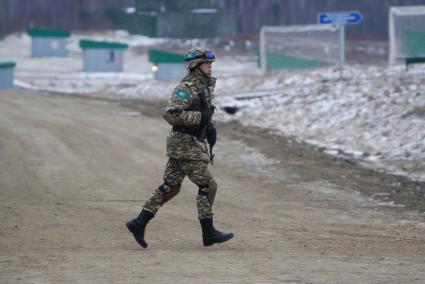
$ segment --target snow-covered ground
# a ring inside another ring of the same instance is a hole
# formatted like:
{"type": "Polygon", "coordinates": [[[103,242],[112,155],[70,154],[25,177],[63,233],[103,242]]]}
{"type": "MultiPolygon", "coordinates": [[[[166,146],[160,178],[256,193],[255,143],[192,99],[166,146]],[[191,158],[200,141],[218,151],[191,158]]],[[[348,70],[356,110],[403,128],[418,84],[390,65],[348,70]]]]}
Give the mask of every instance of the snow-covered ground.
{"type": "MultiPolygon", "coordinates": [[[[425,65],[414,66],[409,72],[404,71],[404,66],[387,67],[367,66],[346,66],[342,80],[336,70],[331,68],[311,71],[295,72],[279,72],[263,75],[257,70],[255,57],[220,54],[214,66],[214,76],[218,77],[216,92],[216,104],[220,110],[227,106],[238,109],[234,115],[219,110],[216,119],[223,121],[237,120],[244,125],[252,125],[268,129],[276,134],[290,136],[313,145],[332,155],[344,155],[354,157],[366,165],[380,170],[409,176],[414,179],[425,181],[425,65]]],[[[130,36],[123,32],[112,33],[75,34],[69,40],[70,54],[69,58],[30,58],[30,38],[25,35],[11,35],[0,42],[0,61],[11,60],[17,62],[16,73],[16,85],[25,88],[91,96],[124,97],[141,97],[152,100],[168,98],[176,83],[159,81],[153,79],[146,53],[140,53],[140,49],[161,44],[168,41],[164,39],[153,39],[141,36],[130,36]],[[78,39],[87,37],[125,42],[131,46],[125,54],[124,73],[81,73],[82,66],[81,51],[78,46],[78,39]]],[[[192,41],[184,44],[198,44],[192,41]]]]}
{"type": "Polygon", "coordinates": [[[277,74],[265,78],[264,84],[271,84],[278,90],[261,92],[255,92],[234,97],[223,97],[219,99],[220,105],[235,107],[239,109],[233,116],[219,114],[222,120],[237,120],[246,125],[253,125],[273,130],[276,133],[294,137],[298,140],[315,145],[330,154],[351,156],[380,169],[408,176],[418,180],[425,180],[425,69],[419,69],[406,73],[401,66],[390,69],[374,67],[352,66],[347,68],[343,80],[339,80],[337,72],[326,70],[295,74],[277,74]]]}

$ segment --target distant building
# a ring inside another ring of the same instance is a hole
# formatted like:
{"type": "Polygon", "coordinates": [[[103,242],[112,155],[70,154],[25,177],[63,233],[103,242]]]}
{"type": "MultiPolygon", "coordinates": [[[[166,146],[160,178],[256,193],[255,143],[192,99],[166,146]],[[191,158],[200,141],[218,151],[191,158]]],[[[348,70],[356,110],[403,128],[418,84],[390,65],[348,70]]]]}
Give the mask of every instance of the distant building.
{"type": "Polygon", "coordinates": [[[70,37],[70,32],[63,30],[55,30],[33,29],[29,29],[27,32],[32,39],[32,44],[31,57],[68,57],[68,51],[66,45],[66,38],[70,37]]]}
{"type": "Polygon", "coordinates": [[[83,51],[83,70],[86,72],[119,72],[123,71],[123,54],[124,50],[128,48],[128,45],[126,44],[115,42],[98,41],[88,40],[80,40],[79,44],[83,51]]]}
{"type": "Polygon", "coordinates": [[[156,49],[149,49],[148,53],[149,61],[155,65],[152,66],[152,70],[154,73],[155,79],[160,80],[177,80],[183,78],[187,73],[185,66],[184,55],[156,49]]]}
{"type": "Polygon", "coordinates": [[[0,62],[0,89],[4,89],[13,88],[14,74],[14,69],[16,65],[14,62],[0,62]]]}

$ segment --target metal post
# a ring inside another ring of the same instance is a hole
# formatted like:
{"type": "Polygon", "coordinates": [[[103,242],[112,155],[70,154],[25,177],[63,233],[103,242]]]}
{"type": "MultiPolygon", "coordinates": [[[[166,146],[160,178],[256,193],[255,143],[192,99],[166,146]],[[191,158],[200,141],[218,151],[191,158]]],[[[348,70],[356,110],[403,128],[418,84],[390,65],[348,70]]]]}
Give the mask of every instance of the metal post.
{"type": "Polygon", "coordinates": [[[260,66],[263,76],[267,71],[267,58],[266,47],[265,38],[266,28],[264,25],[261,29],[260,34],[260,55],[259,53],[260,59],[260,66]]]}
{"type": "Polygon", "coordinates": [[[340,38],[339,39],[340,43],[339,46],[340,50],[339,61],[339,67],[340,79],[342,79],[343,73],[343,66],[345,63],[345,25],[343,24],[339,24],[339,34],[340,38]]]}

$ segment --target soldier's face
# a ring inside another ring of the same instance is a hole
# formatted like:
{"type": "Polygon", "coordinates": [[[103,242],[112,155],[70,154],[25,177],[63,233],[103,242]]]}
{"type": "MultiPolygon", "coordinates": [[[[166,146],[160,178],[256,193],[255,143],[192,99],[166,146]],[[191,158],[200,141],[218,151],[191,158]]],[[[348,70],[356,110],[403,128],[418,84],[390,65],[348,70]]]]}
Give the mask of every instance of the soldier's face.
{"type": "Polygon", "coordinates": [[[204,62],[200,65],[199,69],[200,67],[200,69],[204,74],[211,75],[212,66],[212,62],[204,62]]]}

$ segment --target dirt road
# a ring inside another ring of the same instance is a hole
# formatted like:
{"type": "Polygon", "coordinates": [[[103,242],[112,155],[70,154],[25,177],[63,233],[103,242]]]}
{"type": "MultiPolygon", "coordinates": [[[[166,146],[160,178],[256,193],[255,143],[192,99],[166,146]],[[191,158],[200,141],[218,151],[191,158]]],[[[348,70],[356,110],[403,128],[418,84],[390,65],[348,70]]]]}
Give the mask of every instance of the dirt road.
{"type": "Polygon", "coordinates": [[[128,108],[117,102],[17,91],[0,93],[0,283],[387,283],[425,283],[425,216],[416,210],[423,203],[406,202],[408,208],[383,206],[382,201],[370,197],[389,197],[393,192],[403,192],[403,187],[418,191],[423,190],[423,185],[358,169],[349,162],[325,157],[290,141],[282,142],[259,131],[242,129],[236,125],[224,125],[216,153],[216,162],[212,169],[220,186],[214,207],[217,228],[235,233],[236,239],[222,245],[205,248],[201,246],[200,229],[196,216],[195,186],[186,181],[180,194],[163,208],[148,226],[147,238],[150,246],[145,250],[139,248],[123,224],[138,212],[151,191],[161,183],[165,158],[165,137],[169,128],[159,117],[141,108],[128,108]]]}

